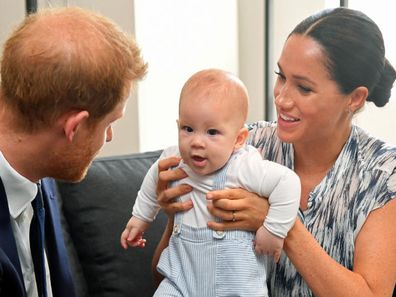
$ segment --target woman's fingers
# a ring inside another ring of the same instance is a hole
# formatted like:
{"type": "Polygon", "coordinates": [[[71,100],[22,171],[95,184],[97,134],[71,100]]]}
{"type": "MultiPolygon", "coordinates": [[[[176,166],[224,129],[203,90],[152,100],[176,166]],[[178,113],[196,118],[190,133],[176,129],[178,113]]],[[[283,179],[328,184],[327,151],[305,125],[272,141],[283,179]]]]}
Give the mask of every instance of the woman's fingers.
{"type": "Polygon", "coordinates": [[[157,198],[158,202],[159,203],[161,207],[166,204],[173,202],[175,198],[191,192],[192,188],[192,187],[186,184],[180,184],[182,185],[175,186],[162,191],[157,198]]]}
{"type": "Polygon", "coordinates": [[[172,215],[180,211],[184,211],[192,208],[193,204],[191,200],[186,201],[182,202],[178,201],[175,201],[175,198],[186,194],[192,191],[192,187],[186,184],[182,184],[175,187],[169,188],[162,191],[157,198],[158,202],[161,207],[168,215],[172,215]]]}
{"type": "Polygon", "coordinates": [[[180,163],[181,159],[182,158],[175,156],[171,156],[173,157],[168,157],[164,159],[161,159],[158,163],[159,172],[160,171],[162,171],[167,170],[172,167],[176,166],[180,163]]]}
{"type": "Polygon", "coordinates": [[[223,230],[240,229],[252,231],[256,231],[262,225],[268,211],[268,203],[267,199],[261,197],[254,193],[241,189],[228,189],[208,193],[207,197],[209,202],[208,207],[209,212],[214,216],[220,218],[221,222],[208,222],[208,227],[217,230],[223,230]]]}
{"type": "Polygon", "coordinates": [[[172,170],[167,170],[173,167],[178,165],[181,159],[178,157],[168,157],[170,158],[163,159],[158,162],[158,168],[159,176],[156,191],[157,195],[159,196],[161,192],[168,188],[168,186],[169,182],[181,179],[187,176],[185,172],[184,171],[180,169],[172,170]]]}
{"type": "Polygon", "coordinates": [[[240,188],[236,188],[234,189],[228,189],[212,191],[207,193],[206,198],[213,201],[219,200],[223,199],[232,200],[244,199],[249,192],[246,190],[240,188]]]}

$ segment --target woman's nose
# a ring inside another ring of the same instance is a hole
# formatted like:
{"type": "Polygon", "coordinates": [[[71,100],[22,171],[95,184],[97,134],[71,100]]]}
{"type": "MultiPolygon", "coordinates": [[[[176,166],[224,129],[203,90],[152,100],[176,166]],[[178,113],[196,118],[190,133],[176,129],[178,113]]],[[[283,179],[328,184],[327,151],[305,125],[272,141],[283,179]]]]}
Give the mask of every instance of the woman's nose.
{"type": "Polygon", "coordinates": [[[293,100],[293,96],[291,95],[290,88],[285,84],[275,90],[274,94],[275,100],[275,105],[282,108],[289,108],[293,106],[294,102],[293,100]]]}
{"type": "Polygon", "coordinates": [[[113,137],[113,133],[112,128],[111,126],[107,128],[106,133],[106,142],[111,142],[111,141],[113,137]]]}

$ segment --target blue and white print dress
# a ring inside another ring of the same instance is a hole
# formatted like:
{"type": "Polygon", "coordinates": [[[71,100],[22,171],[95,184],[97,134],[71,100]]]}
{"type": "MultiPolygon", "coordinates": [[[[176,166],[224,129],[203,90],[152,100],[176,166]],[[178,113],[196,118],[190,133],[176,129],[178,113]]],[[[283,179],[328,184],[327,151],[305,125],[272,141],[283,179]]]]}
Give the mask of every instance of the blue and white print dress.
{"type": "MultiPolygon", "coordinates": [[[[333,167],[322,181],[313,190],[309,195],[307,208],[303,213],[303,222],[305,226],[327,253],[336,261],[349,269],[353,269],[355,239],[371,211],[383,206],[396,196],[396,148],[390,146],[384,142],[373,137],[357,126],[353,126],[350,137],[338,157],[333,167]]],[[[276,123],[262,122],[256,122],[249,126],[249,138],[248,143],[258,148],[264,159],[275,161],[294,170],[294,160],[293,145],[279,141],[276,131],[276,123]]],[[[274,297],[295,296],[314,296],[287,256],[283,252],[279,263],[273,265],[269,272],[268,284],[270,296],[274,297]]]]}

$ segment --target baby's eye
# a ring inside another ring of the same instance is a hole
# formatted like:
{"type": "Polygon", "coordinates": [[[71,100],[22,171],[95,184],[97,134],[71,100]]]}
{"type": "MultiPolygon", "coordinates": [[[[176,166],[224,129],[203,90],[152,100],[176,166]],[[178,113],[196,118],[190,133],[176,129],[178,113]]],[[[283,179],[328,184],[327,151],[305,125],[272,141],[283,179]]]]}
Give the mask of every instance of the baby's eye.
{"type": "Polygon", "coordinates": [[[193,132],[193,129],[191,127],[187,126],[183,126],[182,129],[183,130],[189,133],[193,132]]]}
{"type": "Polygon", "coordinates": [[[219,131],[215,129],[210,129],[206,132],[211,136],[213,136],[219,134],[219,131]]]}

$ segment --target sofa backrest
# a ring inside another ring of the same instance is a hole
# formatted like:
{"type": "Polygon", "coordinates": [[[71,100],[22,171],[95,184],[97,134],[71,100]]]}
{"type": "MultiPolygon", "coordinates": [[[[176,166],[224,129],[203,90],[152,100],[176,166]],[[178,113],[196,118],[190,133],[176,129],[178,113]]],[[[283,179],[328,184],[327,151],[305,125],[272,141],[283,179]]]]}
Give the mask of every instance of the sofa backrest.
{"type": "Polygon", "coordinates": [[[71,254],[71,258],[79,296],[101,296],[112,297],[135,296],[144,297],[153,295],[155,288],[151,273],[151,262],[153,253],[157,244],[160,239],[166,223],[166,217],[161,211],[146,233],[147,243],[145,248],[124,250],[120,245],[120,235],[130,217],[135,198],[145,175],[148,169],[160,155],[160,151],[101,158],[95,160],[89,170],[85,179],[79,183],[70,183],[57,181],[61,202],[61,207],[64,217],[65,235],[71,254]]]}

